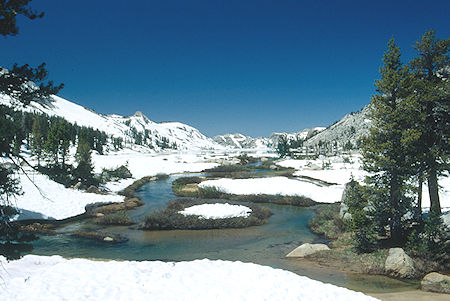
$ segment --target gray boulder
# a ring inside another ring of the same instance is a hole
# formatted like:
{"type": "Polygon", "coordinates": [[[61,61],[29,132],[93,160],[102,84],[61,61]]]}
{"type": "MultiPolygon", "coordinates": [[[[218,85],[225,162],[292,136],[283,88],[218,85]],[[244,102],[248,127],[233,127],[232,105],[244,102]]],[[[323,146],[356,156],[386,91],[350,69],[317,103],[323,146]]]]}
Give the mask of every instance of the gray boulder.
{"type": "Polygon", "coordinates": [[[441,274],[434,272],[433,272],[426,275],[421,282],[421,289],[425,291],[429,291],[433,292],[450,294],[450,277],[446,275],[441,274]]]}
{"type": "Polygon", "coordinates": [[[402,248],[391,248],[385,262],[385,271],[391,276],[401,278],[412,278],[416,275],[416,271],[413,260],[406,254],[402,248]]]}
{"type": "Polygon", "coordinates": [[[305,257],[309,255],[313,254],[319,251],[326,250],[330,250],[330,249],[327,245],[323,244],[315,244],[305,243],[295,249],[285,256],[288,257],[305,257]]]}
{"type": "Polygon", "coordinates": [[[91,185],[86,191],[89,193],[97,193],[98,195],[99,191],[98,187],[97,187],[93,185],[91,185]]]}

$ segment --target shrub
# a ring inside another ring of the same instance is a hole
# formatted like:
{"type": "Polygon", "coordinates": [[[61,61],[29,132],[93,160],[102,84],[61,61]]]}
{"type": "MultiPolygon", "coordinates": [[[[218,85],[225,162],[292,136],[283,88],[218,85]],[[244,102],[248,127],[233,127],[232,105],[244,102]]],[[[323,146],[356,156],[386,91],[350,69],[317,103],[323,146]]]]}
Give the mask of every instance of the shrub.
{"type": "Polygon", "coordinates": [[[368,203],[367,191],[352,178],[350,182],[347,184],[344,199],[344,203],[348,208],[347,212],[351,214],[351,220],[346,224],[353,233],[352,237],[353,239],[355,248],[358,253],[366,253],[374,251],[377,245],[377,228],[374,220],[372,217],[373,214],[369,208],[368,203]]]}
{"type": "Polygon", "coordinates": [[[127,215],[125,211],[120,211],[120,212],[96,218],[94,221],[95,224],[104,225],[129,225],[134,224],[133,220],[127,215]]]}
{"type": "Polygon", "coordinates": [[[126,165],[122,165],[116,168],[110,169],[103,168],[101,175],[101,178],[103,182],[116,181],[123,179],[131,178],[132,176],[131,172],[130,171],[126,165]]]}
{"type": "Polygon", "coordinates": [[[169,175],[164,173],[159,173],[155,176],[157,181],[162,180],[168,179],[169,177],[169,175]]]}
{"type": "Polygon", "coordinates": [[[409,234],[407,243],[406,244],[407,249],[412,255],[423,257],[440,262],[444,262],[449,259],[450,249],[450,243],[444,225],[440,216],[436,213],[430,212],[428,216],[424,219],[423,224],[418,226],[409,234]]]}

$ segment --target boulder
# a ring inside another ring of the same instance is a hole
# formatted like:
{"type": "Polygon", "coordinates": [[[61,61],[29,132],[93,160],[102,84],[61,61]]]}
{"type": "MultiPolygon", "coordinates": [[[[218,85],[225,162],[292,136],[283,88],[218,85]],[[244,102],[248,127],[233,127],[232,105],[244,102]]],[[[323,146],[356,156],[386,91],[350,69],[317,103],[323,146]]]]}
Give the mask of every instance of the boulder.
{"type": "Polygon", "coordinates": [[[108,242],[112,242],[115,240],[111,237],[107,236],[103,238],[103,241],[108,242]]]}
{"type": "Polygon", "coordinates": [[[84,185],[80,182],[77,182],[73,187],[73,189],[80,190],[78,189],[82,189],[82,185],[84,185]]]}
{"type": "Polygon", "coordinates": [[[295,249],[285,256],[288,257],[304,257],[315,253],[319,251],[325,250],[329,250],[330,249],[327,245],[323,244],[315,244],[305,243],[295,249]]]}
{"type": "Polygon", "coordinates": [[[98,187],[97,187],[93,185],[91,185],[86,191],[89,193],[99,193],[99,191],[98,187]]]}
{"type": "Polygon", "coordinates": [[[385,262],[385,271],[391,276],[401,278],[410,278],[415,277],[416,271],[413,260],[406,254],[402,248],[391,248],[385,262]]]}
{"type": "Polygon", "coordinates": [[[425,291],[429,291],[439,293],[443,293],[450,294],[450,277],[446,275],[441,274],[434,272],[433,272],[426,275],[421,282],[421,289],[425,291]]]}
{"type": "Polygon", "coordinates": [[[446,211],[448,212],[442,214],[441,218],[443,222],[443,224],[447,227],[445,228],[450,229],[450,211],[446,211]]]}

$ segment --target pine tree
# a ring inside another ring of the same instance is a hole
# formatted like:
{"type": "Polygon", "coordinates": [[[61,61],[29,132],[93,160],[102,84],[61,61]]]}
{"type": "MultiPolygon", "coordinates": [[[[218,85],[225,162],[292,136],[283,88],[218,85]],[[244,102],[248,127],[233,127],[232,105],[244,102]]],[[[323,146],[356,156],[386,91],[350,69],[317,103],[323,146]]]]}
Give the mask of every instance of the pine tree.
{"type": "Polygon", "coordinates": [[[400,50],[396,45],[393,37],[388,44],[388,48],[383,57],[384,66],[380,69],[381,79],[377,80],[375,86],[378,94],[372,97],[370,115],[373,121],[373,126],[368,137],[364,138],[362,146],[364,169],[375,174],[367,179],[380,198],[373,201],[384,204],[386,216],[381,218],[381,222],[388,220],[391,238],[396,242],[401,236],[401,218],[410,207],[410,200],[406,195],[407,190],[406,181],[411,173],[408,144],[404,138],[409,128],[408,112],[414,109],[414,99],[410,94],[411,77],[407,66],[403,66],[400,60],[400,50]]]}
{"type": "Polygon", "coordinates": [[[450,66],[448,52],[450,44],[450,39],[444,40],[437,39],[433,30],[430,30],[423,35],[420,41],[416,42],[415,49],[419,52],[419,57],[415,58],[410,64],[414,72],[415,77],[414,88],[419,100],[419,108],[423,121],[417,125],[417,129],[421,132],[419,148],[423,154],[417,158],[421,165],[420,173],[424,172],[427,179],[431,206],[430,210],[437,214],[441,213],[437,179],[440,171],[448,169],[449,147],[448,141],[449,137],[450,117],[450,93],[449,78],[450,66]]]}
{"type": "Polygon", "coordinates": [[[38,168],[40,165],[40,161],[42,158],[43,153],[44,149],[45,140],[44,138],[41,119],[39,115],[35,115],[32,127],[32,132],[31,149],[31,153],[37,158],[38,162],[38,168]]]}
{"type": "Polygon", "coordinates": [[[85,185],[91,185],[95,184],[93,173],[93,165],[91,159],[91,150],[89,145],[87,141],[81,138],[78,143],[76,155],[75,154],[75,159],[78,164],[74,171],[74,175],[85,185]]]}

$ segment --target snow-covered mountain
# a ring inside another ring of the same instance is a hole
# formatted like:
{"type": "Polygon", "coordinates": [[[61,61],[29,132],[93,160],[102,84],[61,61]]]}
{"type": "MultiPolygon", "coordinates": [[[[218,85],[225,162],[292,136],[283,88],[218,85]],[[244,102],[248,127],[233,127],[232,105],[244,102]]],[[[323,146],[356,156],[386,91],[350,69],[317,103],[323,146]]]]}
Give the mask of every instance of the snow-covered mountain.
{"type": "Polygon", "coordinates": [[[273,133],[268,137],[261,137],[255,138],[238,133],[233,134],[219,135],[214,137],[213,140],[223,146],[233,148],[243,149],[256,148],[260,149],[267,148],[275,148],[278,144],[280,137],[284,137],[289,141],[303,141],[319,133],[325,129],[325,127],[317,127],[310,129],[304,129],[303,131],[296,133],[273,133]]]}
{"type": "Polygon", "coordinates": [[[351,146],[356,147],[361,136],[369,134],[369,129],[371,125],[371,121],[368,115],[370,109],[370,105],[367,105],[361,110],[355,113],[351,113],[346,115],[340,120],[319,133],[306,140],[303,145],[310,148],[316,148],[320,145],[330,148],[333,147],[341,150],[346,144],[351,146]]]}
{"type": "MultiPolygon", "coordinates": [[[[21,110],[46,114],[50,116],[57,116],[65,118],[69,122],[103,131],[115,138],[122,138],[126,145],[133,147],[152,149],[157,151],[166,148],[175,148],[181,150],[188,149],[192,150],[199,149],[212,149],[221,148],[221,146],[201,133],[196,129],[188,125],[177,122],[171,122],[157,123],[152,121],[141,112],[136,112],[133,116],[107,115],[100,114],[57,96],[52,96],[45,100],[33,101],[26,107],[21,110]],[[141,140],[140,145],[136,145],[136,140],[141,140]]],[[[8,96],[4,95],[0,95],[0,104],[9,105],[14,101],[8,96]]]]}
{"type": "Polygon", "coordinates": [[[242,149],[250,149],[248,148],[260,149],[267,148],[271,146],[271,142],[269,138],[260,137],[254,138],[238,133],[233,134],[219,135],[212,138],[215,142],[225,147],[235,148],[242,149]]]}
{"type": "Polygon", "coordinates": [[[311,129],[305,129],[299,132],[295,133],[287,133],[283,132],[279,133],[272,133],[270,137],[269,138],[271,142],[271,145],[276,147],[278,144],[280,137],[284,137],[285,138],[289,141],[304,141],[326,129],[325,127],[315,127],[311,129]]]}

